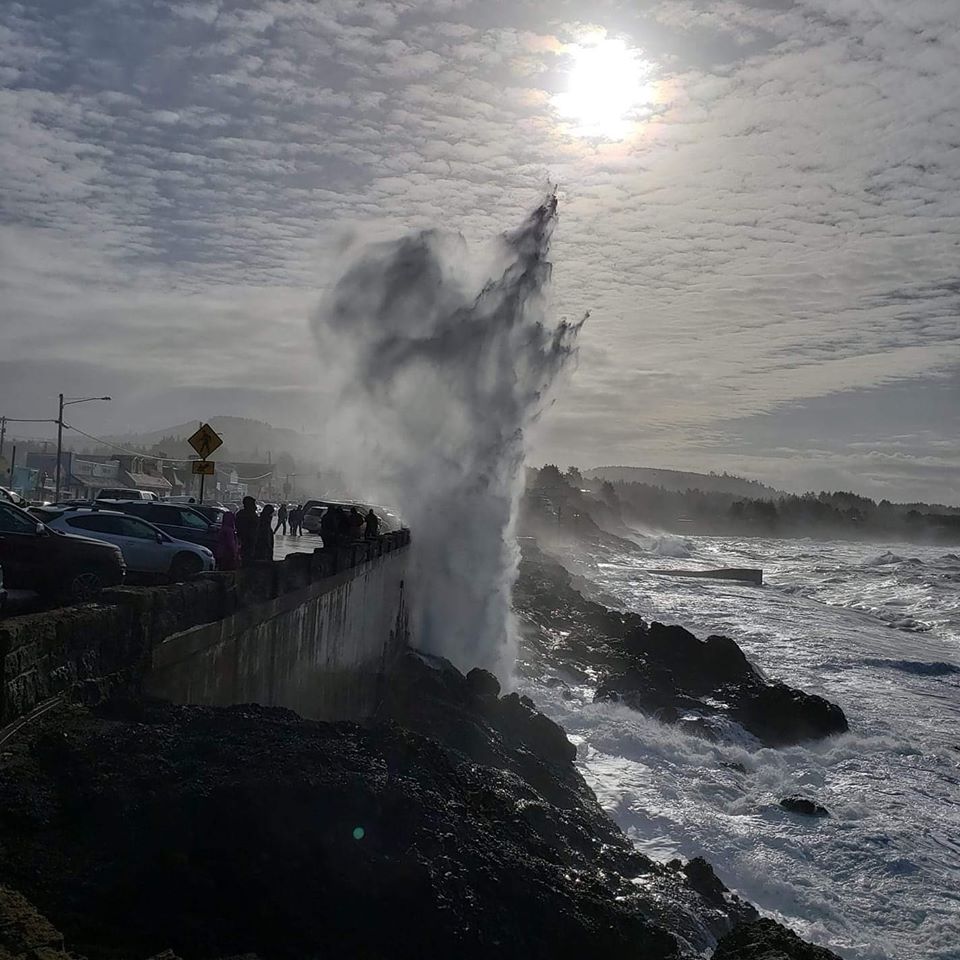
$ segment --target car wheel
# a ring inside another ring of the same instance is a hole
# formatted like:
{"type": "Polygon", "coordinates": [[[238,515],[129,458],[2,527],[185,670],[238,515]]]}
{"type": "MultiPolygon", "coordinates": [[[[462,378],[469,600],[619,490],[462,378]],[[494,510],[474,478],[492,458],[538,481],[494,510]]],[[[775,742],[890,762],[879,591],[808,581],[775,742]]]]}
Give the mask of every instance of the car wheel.
{"type": "Polygon", "coordinates": [[[74,602],[83,602],[91,600],[99,594],[104,586],[104,578],[98,570],[84,570],[74,574],[69,580],[67,586],[67,593],[74,602]]]}
{"type": "Polygon", "coordinates": [[[203,568],[203,563],[201,559],[194,554],[183,553],[177,555],[172,562],[170,570],[170,578],[175,581],[187,579],[201,572],[203,568]]]}

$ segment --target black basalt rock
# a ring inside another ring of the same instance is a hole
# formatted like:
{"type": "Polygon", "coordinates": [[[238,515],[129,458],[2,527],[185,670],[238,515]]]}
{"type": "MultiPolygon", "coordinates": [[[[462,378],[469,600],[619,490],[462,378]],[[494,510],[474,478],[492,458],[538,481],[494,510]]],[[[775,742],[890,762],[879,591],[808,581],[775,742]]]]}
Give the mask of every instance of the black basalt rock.
{"type": "Polygon", "coordinates": [[[713,960],[842,960],[839,956],[829,950],[803,941],[793,932],[769,919],[761,918],[739,926],[722,938],[713,955],[713,960]]]}
{"type": "Polygon", "coordinates": [[[473,668],[466,675],[467,684],[471,693],[478,697],[490,697],[495,698],[499,697],[501,689],[499,681],[493,674],[480,668],[473,668]]]}
{"type": "Polygon", "coordinates": [[[771,746],[782,746],[843,733],[849,729],[847,720],[841,708],[822,697],[804,692],[779,681],[746,684],[740,687],[732,704],[731,715],[771,746]]]}
{"type": "Polygon", "coordinates": [[[596,700],[619,702],[666,723],[681,723],[697,735],[718,736],[724,717],[735,721],[767,746],[784,746],[846,732],[849,724],[840,706],[779,681],[768,681],[731,638],[712,634],[703,641],[681,626],[646,622],[635,614],[609,610],[579,594],[572,586],[569,574],[534,546],[525,544],[520,576],[515,593],[515,607],[527,621],[538,626],[544,638],[535,648],[528,639],[528,671],[569,669],[594,678],[596,700]]]}
{"type": "Polygon", "coordinates": [[[780,806],[790,812],[812,817],[829,817],[830,813],[825,807],[805,797],[795,795],[784,798],[780,800],[780,806]]]}

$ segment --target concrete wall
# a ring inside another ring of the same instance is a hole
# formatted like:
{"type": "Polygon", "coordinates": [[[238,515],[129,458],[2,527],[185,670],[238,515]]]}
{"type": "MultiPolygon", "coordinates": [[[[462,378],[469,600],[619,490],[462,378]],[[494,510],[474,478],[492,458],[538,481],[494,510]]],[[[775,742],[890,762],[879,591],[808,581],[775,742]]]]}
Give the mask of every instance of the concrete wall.
{"type": "Polygon", "coordinates": [[[351,719],[370,715],[377,703],[380,684],[393,656],[405,643],[407,630],[405,600],[406,551],[393,552],[268,601],[245,608],[224,619],[176,633],[154,647],[145,680],[145,692],[174,702],[219,705],[248,702],[289,707],[302,715],[322,719],[351,719]]]}
{"type": "Polygon", "coordinates": [[[404,581],[409,532],[401,531],[333,551],[291,555],[281,562],[260,564],[237,572],[204,575],[188,582],[153,588],[125,587],[104,591],[99,602],[0,621],[0,726],[10,723],[51,697],[69,691],[95,695],[112,686],[142,687],[184,702],[225,703],[251,701],[287,705],[311,715],[340,718],[362,716],[375,701],[377,685],[395,650],[408,639],[404,581]]]}

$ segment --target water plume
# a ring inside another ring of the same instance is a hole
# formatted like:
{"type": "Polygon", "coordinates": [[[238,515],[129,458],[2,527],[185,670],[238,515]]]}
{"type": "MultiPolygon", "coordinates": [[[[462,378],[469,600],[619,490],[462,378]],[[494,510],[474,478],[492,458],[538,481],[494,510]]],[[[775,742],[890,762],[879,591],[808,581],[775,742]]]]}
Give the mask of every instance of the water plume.
{"type": "Polygon", "coordinates": [[[337,462],[363,495],[397,507],[413,532],[413,610],[416,644],[448,657],[463,668],[482,665],[506,677],[516,660],[509,598],[517,567],[517,552],[512,533],[522,482],[526,429],[544,408],[548,387],[575,352],[580,323],[546,323],[544,291],[553,269],[547,258],[558,202],[552,194],[515,230],[501,236],[496,246],[498,267],[480,284],[468,276],[476,268],[464,240],[430,230],[366,248],[344,271],[316,312],[312,326],[334,397],[329,431],[337,462]]]}

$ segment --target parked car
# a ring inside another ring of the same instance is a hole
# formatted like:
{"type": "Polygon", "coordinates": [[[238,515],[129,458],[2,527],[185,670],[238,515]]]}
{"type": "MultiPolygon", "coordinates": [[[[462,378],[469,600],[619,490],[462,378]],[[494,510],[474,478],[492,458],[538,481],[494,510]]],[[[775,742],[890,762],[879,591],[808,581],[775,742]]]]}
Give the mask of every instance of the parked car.
{"type": "Polygon", "coordinates": [[[154,501],[158,500],[156,493],[130,488],[102,488],[96,493],[96,500],[114,500],[118,499],[125,500],[154,501]]]}
{"type": "Polygon", "coordinates": [[[119,511],[138,517],[156,526],[173,538],[199,544],[211,550],[216,548],[218,537],[218,527],[191,505],[160,502],[152,502],[128,500],[114,500],[112,501],[99,501],[100,506],[119,511]]]}
{"type": "Polygon", "coordinates": [[[7,502],[0,501],[0,560],[8,587],[35,591],[47,596],[63,596],[77,601],[91,599],[104,587],[117,585],[123,582],[126,568],[122,553],[118,547],[100,541],[53,531],[28,512],[7,502]]]}
{"type": "Polygon", "coordinates": [[[191,542],[175,539],[147,521],[120,511],[106,510],[95,507],[48,507],[34,509],[30,512],[52,529],[65,533],[82,535],[116,545],[123,554],[128,573],[143,577],[181,580],[198,573],[215,569],[214,555],[210,549],[191,542]]]}
{"type": "Polygon", "coordinates": [[[321,529],[321,521],[326,508],[318,505],[314,505],[304,510],[303,521],[303,529],[308,533],[319,534],[321,529]]]}
{"type": "Polygon", "coordinates": [[[28,502],[24,497],[12,490],[0,486],[0,502],[5,501],[21,507],[26,507],[28,502]]]}
{"type": "Polygon", "coordinates": [[[222,519],[224,514],[230,512],[227,508],[220,506],[204,504],[191,505],[193,509],[205,517],[213,523],[217,525],[222,524],[222,519]]]}

